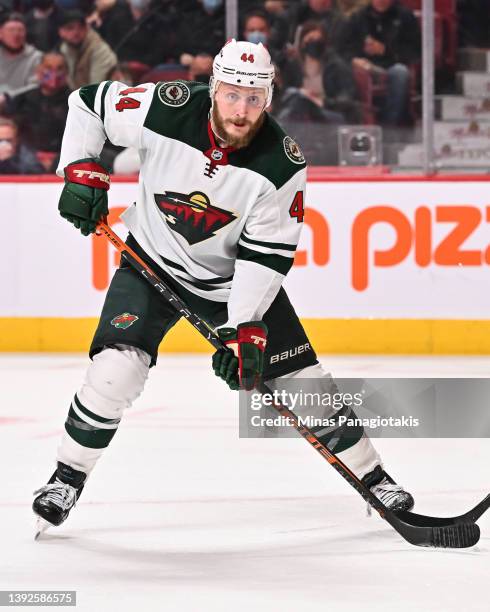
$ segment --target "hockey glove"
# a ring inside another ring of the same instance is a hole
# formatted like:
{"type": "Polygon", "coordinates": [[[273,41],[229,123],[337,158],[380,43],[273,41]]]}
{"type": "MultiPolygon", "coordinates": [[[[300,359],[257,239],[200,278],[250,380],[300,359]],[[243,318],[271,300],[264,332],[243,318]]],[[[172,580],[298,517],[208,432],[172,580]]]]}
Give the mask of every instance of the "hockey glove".
{"type": "Polygon", "coordinates": [[[217,331],[220,338],[228,348],[218,350],[213,356],[213,367],[215,374],[223,379],[233,391],[241,388],[248,390],[252,390],[260,379],[262,375],[267,333],[267,327],[261,320],[239,324],[236,328],[222,328],[217,331]]]}
{"type": "Polygon", "coordinates": [[[67,165],[64,170],[65,176],[65,184],[59,200],[58,209],[62,217],[70,222],[86,236],[95,231],[97,223],[108,214],[108,206],[107,191],[110,185],[110,177],[108,171],[100,164],[100,160],[90,158],[75,161],[67,165]]]}

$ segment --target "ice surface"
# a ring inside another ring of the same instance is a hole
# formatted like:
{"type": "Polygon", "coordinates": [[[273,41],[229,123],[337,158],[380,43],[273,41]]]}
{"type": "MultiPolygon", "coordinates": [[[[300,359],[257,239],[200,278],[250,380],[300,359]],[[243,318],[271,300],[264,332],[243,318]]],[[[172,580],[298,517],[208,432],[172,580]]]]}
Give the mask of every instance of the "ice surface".
{"type": "MultiPolygon", "coordinates": [[[[1,404],[0,409],[0,589],[77,589],[78,610],[95,611],[284,611],[488,611],[488,580],[490,576],[490,516],[481,519],[482,538],[476,548],[456,551],[421,549],[408,545],[379,517],[366,518],[364,502],[303,440],[251,440],[238,438],[238,398],[212,375],[208,357],[163,357],[152,371],[144,394],[125,416],[116,436],[93,473],[78,506],[64,525],[48,532],[39,543],[33,541],[32,491],[44,483],[53,470],[56,447],[70,401],[88,362],[86,356],[0,355],[1,404]]],[[[489,491],[490,446],[487,440],[411,440],[376,440],[389,472],[415,495],[420,513],[450,515],[466,511],[489,491]]],[[[360,357],[323,356],[322,361],[337,376],[489,376],[490,358],[360,357]]]]}

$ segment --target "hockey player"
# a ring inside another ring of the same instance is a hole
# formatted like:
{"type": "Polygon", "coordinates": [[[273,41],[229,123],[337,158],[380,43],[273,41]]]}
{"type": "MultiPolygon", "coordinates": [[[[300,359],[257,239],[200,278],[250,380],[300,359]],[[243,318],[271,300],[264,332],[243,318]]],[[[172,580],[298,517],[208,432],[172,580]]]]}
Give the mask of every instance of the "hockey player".
{"type": "MultiPolygon", "coordinates": [[[[71,94],[58,172],[66,181],[58,204],[61,215],[87,236],[108,212],[109,175],[97,158],[107,137],[116,145],[138,148],[141,160],[137,202],[124,213],[123,220],[129,230],[128,243],[196,313],[213,326],[230,349],[214,353],[213,370],[233,389],[251,389],[260,375],[277,391],[293,378],[308,378],[319,392],[329,389],[333,381],[320,365],[303,328],[281,284],[291,266],[303,222],[306,167],[300,148],[265,111],[272,100],[274,69],[264,45],[232,40],[215,57],[210,85],[180,81],[130,87],[115,81],[85,86],[71,94]]],[[[112,279],[90,350],[91,361],[85,379],[72,400],[57,456],[57,468],[47,484],[34,493],[33,511],[50,525],[61,525],[76,502],[97,461],[113,437],[124,412],[142,392],[150,367],[156,364],[158,345],[180,316],[131,268],[123,262],[112,279]]],[[[329,431],[316,433],[388,507],[395,510],[412,508],[413,497],[390,479],[369,439],[360,428],[355,436],[340,437],[329,431]]]]}

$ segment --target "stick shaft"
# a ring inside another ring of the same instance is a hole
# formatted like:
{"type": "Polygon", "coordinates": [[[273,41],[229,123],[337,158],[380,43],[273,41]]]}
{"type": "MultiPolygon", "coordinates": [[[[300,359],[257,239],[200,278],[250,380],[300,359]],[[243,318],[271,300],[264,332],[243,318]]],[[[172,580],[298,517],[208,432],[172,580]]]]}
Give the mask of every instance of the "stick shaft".
{"type": "MultiPolygon", "coordinates": [[[[197,315],[189,310],[181,298],[173,292],[129,246],[123,241],[118,236],[107,224],[100,222],[97,227],[98,231],[105,235],[125,260],[141,274],[155,289],[165,299],[195,327],[197,331],[217,349],[226,348],[214,331],[197,315]]],[[[389,512],[382,502],[364,485],[356,475],[305,426],[299,424],[298,418],[291,410],[275,400],[272,405],[283,416],[289,419],[293,426],[303,438],[307,440],[314,449],[339,472],[348,483],[386,519],[389,512]]],[[[263,394],[273,394],[265,383],[261,382],[256,389],[263,394]]]]}

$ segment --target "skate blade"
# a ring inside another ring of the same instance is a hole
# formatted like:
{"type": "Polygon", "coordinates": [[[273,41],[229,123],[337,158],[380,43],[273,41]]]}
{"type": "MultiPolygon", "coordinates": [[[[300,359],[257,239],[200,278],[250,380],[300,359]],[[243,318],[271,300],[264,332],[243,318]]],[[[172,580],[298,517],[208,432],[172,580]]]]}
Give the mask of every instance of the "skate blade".
{"type": "Polygon", "coordinates": [[[36,523],[36,529],[34,539],[36,542],[44,532],[49,528],[53,526],[53,525],[40,517],[38,517],[36,523]]]}

